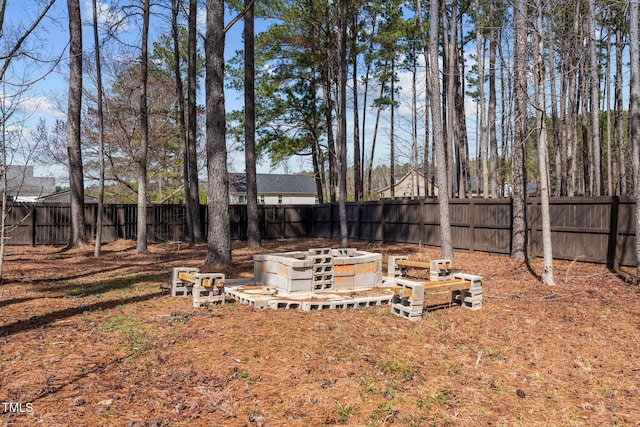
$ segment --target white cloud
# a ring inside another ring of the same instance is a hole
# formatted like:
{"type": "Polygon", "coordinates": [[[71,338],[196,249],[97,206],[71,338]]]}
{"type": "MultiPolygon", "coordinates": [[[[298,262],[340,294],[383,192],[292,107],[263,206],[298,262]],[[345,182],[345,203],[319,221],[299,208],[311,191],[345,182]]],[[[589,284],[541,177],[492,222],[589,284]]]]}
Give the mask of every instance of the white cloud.
{"type": "Polygon", "coordinates": [[[45,118],[60,119],[65,117],[66,115],[62,112],[52,103],[45,97],[33,97],[29,98],[26,98],[20,101],[17,110],[21,112],[26,117],[39,116],[45,118]]]}
{"type": "MultiPolygon", "coordinates": [[[[126,31],[127,29],[126,20],[122,19],[125,17],[118,11],[111,8],[109,4],[98,1],[96,4],[98,25],[103,28],[109,28],[113,29],[114,25],[118,31],[126,31]]],[[[86,0],[84,4],[84,19],[89,22],[93,22],[92,1],[90,0],[86,0]]]]}

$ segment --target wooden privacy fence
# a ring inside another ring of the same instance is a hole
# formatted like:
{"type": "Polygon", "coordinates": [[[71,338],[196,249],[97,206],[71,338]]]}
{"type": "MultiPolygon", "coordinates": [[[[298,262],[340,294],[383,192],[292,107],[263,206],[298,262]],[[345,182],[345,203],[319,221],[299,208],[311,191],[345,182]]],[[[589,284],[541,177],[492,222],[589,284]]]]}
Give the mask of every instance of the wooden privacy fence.
{"type": "MultiPolygon", "coordinates": [[[[624,197],[598,197],[594,198],[551,198],[552,249],[555,258],[605,263],[612,266],[635,264],[634,200],[624,197]]],[[[347,211],[349,238],[353,240],[393,243],[407,243],[440,246],[439,208],[437,199],[400,199],[369,202],[347,203],[347,211]]],[[[450,199],[450,213],[453,244],[455,248],[508,254],[511,249],[511,218],[512,204],[510,199],[478,199],[450,199]]],[[[338,204],[316,205],[259,205],[261,238],[340,237],[338,204]]],[[[13,205],[7,219],[9,244],[38,245],[63,245],[68,242],[70,229],[70,208],[68,204],[41,204],[35,205],[13,205]]],[[[147,209],[147,235],[150,242],[186,240],[186,217],[183,205],[150,205],[147,209]]],[[[136,239],[137,205],[105,205],[103,240],[107,242],[119,239],[136,239]]],[[[528,200],[527,212],[529,252],[534,256],[542,255],[542,228],[540,216],[540,199],[534,198],[528,200]]],[[[231,205],[230,210],[231,239],[246,239],[246,205],[231,205]]],[[[87,235],[95,236],[97,205],[86,205],[87,235]]],[[[206,206],[201,206],[202,227],[205,232],[208,219],[206,206]]]]}

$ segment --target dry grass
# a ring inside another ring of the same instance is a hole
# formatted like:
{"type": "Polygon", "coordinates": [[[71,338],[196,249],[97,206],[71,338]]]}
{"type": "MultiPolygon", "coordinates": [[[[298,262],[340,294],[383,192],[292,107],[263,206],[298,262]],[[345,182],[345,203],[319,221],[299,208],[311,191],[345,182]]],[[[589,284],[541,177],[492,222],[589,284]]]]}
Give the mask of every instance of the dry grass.
{"type": "MultiPolygon", "coordinates": [[[[457,252],[454,269],[484,276],[484,308],[478,312],[457,308],[432,311],[417,323],[392,316],[386,308],[314,312],[259,310],[238,303],[193,310],[188,299],[172,298],[159,292],[160,284],[167,284],[172,266],[200,266],[205,257],[205,246],[191,248],[177,244],[154,245],[149,255],[134,255],[134,243],[123,241],[107,245],[103,258],[93,259],[91,249],[62,251],[58,248],[9,248],[4,285],[0,286],[0,401],[31,404],[33,412],[3,414],[0,419],[8,425],[131,425],[135,426],[302,425],[338,424],[364,426],[401,425],[414,426],[503,425],[507,426],[640,425],[640,291],[601,266],[581,263],[555,262],[557,287],[542,287],[532,273],[542,269],[536,260],[529,267],[498,255],[457,252]]],[[[409,254],[412,259],[439,259],[439,249],[357,243],[352,246],[384,254],[409,254]]],[[[235,266],[219,270],[229,277],[251,276],[253,254],[238,243],[234,252],[235,266]]],[[[262,253],[338,245],[337,241],[266,241],[262,253]]]]}

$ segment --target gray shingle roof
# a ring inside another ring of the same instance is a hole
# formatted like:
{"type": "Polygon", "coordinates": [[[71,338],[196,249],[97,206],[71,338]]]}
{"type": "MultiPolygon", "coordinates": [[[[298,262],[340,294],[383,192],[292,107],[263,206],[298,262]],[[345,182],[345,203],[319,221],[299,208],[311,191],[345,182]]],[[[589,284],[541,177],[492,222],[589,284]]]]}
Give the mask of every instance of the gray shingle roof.
{"type": "MultiPolygon", "coordinates": [[[[316,187],[314,177],[307,175],[264,174],[256,174],[257,184],[257,189],[258,193],[295,193],[316,194],[316,187]]],[[[246,193],[246,185],[245,174],[237,173],[229,173],[230,184],[235,192],[242,193],[246,193]]]]}

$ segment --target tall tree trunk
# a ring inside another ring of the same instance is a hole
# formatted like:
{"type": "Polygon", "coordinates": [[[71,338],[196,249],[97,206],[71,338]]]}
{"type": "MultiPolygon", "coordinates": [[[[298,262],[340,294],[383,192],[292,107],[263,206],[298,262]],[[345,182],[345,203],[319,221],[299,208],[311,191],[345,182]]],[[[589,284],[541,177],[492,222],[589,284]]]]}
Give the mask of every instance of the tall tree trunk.
{"type": "Polygon", "coordinates": [[[330,202],[336,202],[337,173],[335,140],[333,130],[333,101],[331,96],[332,90],[332,80],[329,69],[330,65],[328,63],[324,65],[325,69],[321,74],[323,82],[323,98],[324,102],[327,131],[327,148],[329,159],[329,186],[330,202]]]}
{"type": "Polygon", "coordinates": [[[614,196],[614,175],[612,169],[613,162],[611,149],[612,151],[611,107],[610,85],[611,63],[611,52],[612,48],[611,33],[610,28],[607,35],[606,73],[605,76],[605,94],[604,92],[606,103],[606,120],[607,132],[606,136],[607,150],[607,196],[614,196]]]}
{"type": "Polygon", "coordinates": [[[623,78],[622,74],[623,66],[623,52],[625,44],[624,37],[622,30],[619,27],[616,32],[616,54],[615,97],[615,121],[619,158],[620,182],[620,195],[627,195],[627,180],[628,180],[626,164],[625,141],[625,126],[622,90],[623,86],[623,78]]]}
{"type": "Polygon", "coordinates": [[[446,51],[446,58],[443,59],[443,63],[446,68],[446,105],[442,108],[446,108],[447,114],[446,124],[447,128],[445,142],[445,150],[447,169],[447,185],[449,197],[454,197],[454,183],[455,185],[454,171],[456,166],[454,160],[458,141],[457,134],[457,112],[455,106],[455,81],[458,57],[456,53],[457,35],[457,4],[454,0],[451,4],[451,15],[449,19],[447,16],[446,7],[442,6],[443,21],[444,25],[443,34],[444,48],[446,51]]]}
{"type": "Polygon", "coordinates": [[[593,196],[594,162],[592,158],[593,153],[592,146],[593,138],[589,138],[592,131],[590,128],[592,124],[588,116],[588,110],[589,92],[587,71],[585,67],[580,67],[580,89],[579,98],[581,99],[582,111],[581,117],[582,137],[582,154],[583,176],[581,193],[593,196]]]}
{"type": "Polygon", "coordinates": [[[549,194],[550,194],[547,164],[547,130],[546,119],[545,90],[544,86],[545,78],[545,66],[543,54],[544,50],[544,38],[543,17],[544,9],[540,0],[536,0],[536,6],[537,12],[535,33],[537,37],[535,52],[536,58],[535,74],[536,88],[536,109],[537,131],[538,135],[537,142],[538,164],[541,201],[541,211],[543,242],[543,250],[544,262],[542,275],[542,283],[548,285],[555,285],[553,273],[553,260],[551,238],[549,194]]]}
{"type": "Polygon", "coordinates": [[[345,249],[348,245],[348,228],[346,210],[346,204],[347,194],[346,190],[347,168],[347,145],[346,141],[347,133],[346,103],[347,93],[347,21],[347,0],[341,0],[340,27],[339,66],[339,115],[339,133],[338,137],[339,161],[338,193],[341,245],[345,249]]]}
{"type": "Polygon", "coordinates": [[[82,247],[86,245],[84,205],[84,185],[81,143],[81,115],[82,93],[82,79],[83,75],[82,64],[82,26],[79,0],[67,0],[69,19],[70,45],[70,63],[67,133],[69,164],[69,179],[71,203],[71,236],[70,245],[82,247]]]}
{"type": "MultiPolygon", "coordinates": [[[[556,81],[556,76],[555,55],[552,36],[552,29],[548,28],[547,34],[549,47],[548,46],[550,92],[551,104],[551,121],[552,125],[553,139],[555,174],[555,186],[554,193],[556,197],[564,195],[563,188],[564,184],[563,179],[563,172],[562,153],[565,149],[562,142],[558,120],[557,96],[556,81]]],[[[549,16],[552,13],[550,4],[546,4],[549,9],[549,16]]]]}
{"type": "Polygon", "coordinates": [[[514,7],[514,15],[513,22],[515,43],[514,50],[514,96],[515,128],[512,173],[513,178],[512,225],[512,240],[511,257],[516,260],[524,262],[527,258],[527,249],[526,188],[527,179],[526,164],[526,148],[528,133],[527,106],[527,63],[526,58],[527,50],[526,41],[527,33],[525,22],[527,10],[524,0],[516,0],[514,7]]]}
{"type": "MultiPolygon", "coordinates": [[[[449,209],[449,198],[447,182],[444,133],[441,114],[442,108],[439,88],[438,51],[438,29],[439,5],[437,1],[432,1],[430,5],[430,18],[429,49],[425,46],[425,56],[429,55],[429,67],[427,71],[429,76],[428,87],[428,94],[431,112],[434,144],[437,160],[438,193],[440,218],[441,256],[445,259],[452,259],[454,254],[451,236],[449,209]]],[[[420,1],[416,1],[421,31],[425,32],[420,1]]]]}
{"type": "Polygon", "coordinates": [[[595,0],[587,0],[588,8],[589,44],[590,65],[591,115],[591,126],[592,136],[591,140],[592,146],[592,169],[593,173],[592,188],[592,195],[597,196],[602,195],[601,155],[601,144],[599,119],[600,115],[599,101],[599,65],[597,57],[596,27],[595,24],[595,0]]]}
{"type": "Polygon", "coordinates": [[[630,37],[629,41],[630,49],[631,76],[630,95],[630,124],[632,147],[633,185],[633,192],[635,199],[635,229],[636,239],[635,243],[636,261],[636,284],[640,286],[640,63],[638,9],[638,0],[631,0],[630,11],[630,37]]]}
{"type": "Polygon", "coordinates": [[[245,137],[245,158],[247,203],[247,233],[249,249],[258,249],[260,245],[260,233],[258,207],[255,136],[256,127],[255,102],[255,66],[254,5],[253,0],[245,0],[244,33],[244,87],[245,109],[244,129],[245,137]]]}
{"type": "MultiPolygon", "coordinates": [[[[185,98],[181,68],[181,59],[178,20],[180,6],[177,0],[171,0],[171,31],[173,43],[173,67],[175,83],[176,98],[176,102],[178,106],[178,122],[180,139],[183,147],[183,175],[185,202],[185,208],[187,228],[187,239],[190,246],[194,245],[193,227],[194,229],[193,218],[189,201],[189,175],[188,150],[187,125],[185,111],[185,98]]],[[[159,195],[163,196],[161,190],[159,195]]]]}
{"type": "MultiPolygon", "coordinates": [[[[480,165],[482,176],[482,193],[484,198],[489,198],[489,183],[488,158],[488,138],[486,124],[486,116],[484,86],[484,37],[482,28],[476,28],[476,35],[477,59],[478,78],[479,130],[480,160],[480,165]]],[[[480,14],[480,4],[479,0],[475,0],[477,13],[480,14]]],[[[480,192],[480,176],[477,176],[476,180],[478,187],[477,191],[480,192]]]]}
{"type": "MultiPolygon", "coordinates": [[[[496,58],[497,50],[496,29],[492,27],[490,31],[489,48],[489,98],[488,113],[489,135],[489,145],[490,193],[490,197],[494,198],[498,197],[498,190],[497,161],[498,157],[497,140],[497,131],[496,127],[497,123],[496,108],[496,58]]],[[[495,4],[493,0],[490,3],[490,22],[495,26],[495,4]]]]}
{"type": "Polygon", "coordinates": [[[567,194],[569,197],[573,197],[577,191],[578,175],[578,123],[577,119],[579,106],[577,96],[577,84],[578,68],[576,62],[571,62],[572,70],[568,72],[568,121],[567,125],[568,139],[568,143],[571,147],[571,156],[569,160],[569,172],[567,194]]]}
{"type": "Polygon", "coordinates": [[[363,194],[362,156],[360,147],[359,110],[358,100],[359,96],[358,91],[358,77],[357,72],[358,68],[357,39],[358,30],[357,13],[354,12],[352,17],[351,46],[351,50],[352,66],[353,70],[352,75],[353,111],[353,152],[354,164],[353,168],[354,174],[354,199],[358,201],[362,200],[363,194]]]}
{"type": "MultiPolygon", "coordinates": [[[[374,134],[372,139],[371,148],[371,154],[369,158],[368,173],[368,185],[369,193],[373,195],[372,186],[372,181],[373,163],[376,143],[379,125],[381,110],[381,106],[382,105],[378,104],[376,113],[376,117],[374,127],[374,134]]],[[[385,82],[383,81],[381,85],[380,93],[379,98],[383,96],[385,88],[385,82]]],[[[384,69],[384,73],[386,76],[387,64],[388,66],[387,60],[385,60],[384,69]]]]}
{"type": "Polygon", "coordinates": [[[466,121],[465,102],[465,84],[466,80],[465,73],[465,61],[461,54],[464,50],[464,43],[463,19],[459,19],[458,40],[456,44],[456,56],[458,64],[455,69],[455,99],[457,123],[458,156],[458,168],[459,172],[458,181],[458,197],[466,197],[469,181],[469,148],[466,121]]]}
{"type": "Polygon", "coordinates": [[[200,212],[199,183],[197,157],[197,97],[196,93],[197,85],[197,25],[196,21],[197,13],[197,0],[189,0],[188,35],[188,73],[187,92],[188,124],[186,161],[188,165],[188,180],[189,196],[186,202],[190,205],[191,221],[191,225],[193,236],[195,242],[200,242],[204,241],[204,236],[200,212]]]}
{"type": "Polygon", "coordinates": [[[104,124],[103,101],[103,91],[101,62],[100,47],[98,31],[98,21],[96,0],[92,0],[93,31],[95,50],[96,74],[97,98],[98,134],[99,180],[99,194],[98,199],[96,233],[94,252],[94,257],[99,257],[101,253],[104,201],[105,166],[104,149],[104,124]]]}
{"type": "Polygon", "coordinates": [[[390,125],[390,166],[389,170],[390,174],[390,182],[391,197],[393,200],[396,196],[395,191],[395,53],[391,60],[391,71],[390,94],[391,98],[390,125]]]}
{"type": "Polygon", "coordinates": [[[150,0],[143,0],[143,22],[141,52],[140,83],[140,96],[139,100],[140,118],[140,144],[137,177],[138,181],[137,214],[137,238],[136,253],[140,254],[148,252],[147,243],[147,167],[147,163],[149,139],[147,94],[148,72],[148,46],[150,11],[150,0]]]}
{"type": "Polygon", "coordinates": [[[208,181],[208,209],[209,215],[207,244],[208,248],[205,264],[209,265],[222,264],[228,264],[232,263],[230,232],[228,187],[229,183],[227,167],[225,100],[224,91],[224,71],[225,66],[224,55],[225,38],[224,29],[224,0],[207,0],[206,15],[206,38],[205,45],[206,67],[206,135],[208,181]]]}

